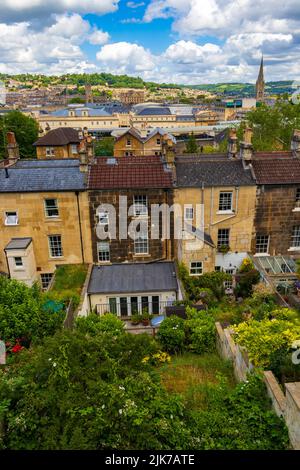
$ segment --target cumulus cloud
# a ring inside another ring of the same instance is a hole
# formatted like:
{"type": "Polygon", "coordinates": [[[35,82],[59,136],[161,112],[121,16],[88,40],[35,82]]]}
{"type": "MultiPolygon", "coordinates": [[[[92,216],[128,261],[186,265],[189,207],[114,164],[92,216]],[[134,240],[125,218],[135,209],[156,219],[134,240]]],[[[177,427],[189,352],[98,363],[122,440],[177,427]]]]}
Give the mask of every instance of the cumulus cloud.
{"type": "Polygon", "coordinates": [[[89,42],[93,45],[102,45],[106,44],[109,40],[110,36],[108,33],[101,30],[94,30],[89,36],[89,42]]]}
{"type": "MultiPolygon", "coordinates": [[[[70,72],[70,70],[81,70],[94,69],[95,65],[86,61],[80,45],[85,41],[89,41],[91,35],[93,40],[98,36],[98,30],[92,30],[90,23],[77,14],[66,15],[55,15],[53,24],[37,31],[32,28],[30,22],[25,22],[9,24],[0,23],[0,55],[2,64],[1,71],[8,73],[33,72],[52,73],[59,73],[70,72]]],[[[99,31],[102,35],[106,34],[101,31],[99,31]]]]}
{"type": "Polygon", "coordinates": [[[18,20],[23,18],[47,17],[47,15],[54,13],[65,13],[66,11],[71,12],[84,14],[88,13],[105,14],[110,12],[117,11],[119,0],[40,0],[1,0],[1,6],[0,19],[3,21],[7,21],[18,20]]]}
{"type": "Polygon", "coordinates": [[[123,42],[116,43],[104,45],[98,53],[96,57],[102,67],[111,72],[118,73],[139,73],[153,69],[155,65],[153,56],[150,51],[135,43],[123,42]]]}

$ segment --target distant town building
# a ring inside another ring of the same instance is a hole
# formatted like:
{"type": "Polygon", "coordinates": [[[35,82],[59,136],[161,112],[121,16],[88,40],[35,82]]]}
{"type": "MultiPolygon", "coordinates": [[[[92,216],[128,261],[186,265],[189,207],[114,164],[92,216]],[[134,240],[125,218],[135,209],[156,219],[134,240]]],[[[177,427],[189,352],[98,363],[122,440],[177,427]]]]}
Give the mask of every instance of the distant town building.
{"type": "Polygon", "coordinates": [[[144,90],[126,90],[128,91],[124,91],[118,92],[117,96],[121,103],[128,105],[132,105],[136,104],[143,103],[145,99],[145,94],[144,90]]]}

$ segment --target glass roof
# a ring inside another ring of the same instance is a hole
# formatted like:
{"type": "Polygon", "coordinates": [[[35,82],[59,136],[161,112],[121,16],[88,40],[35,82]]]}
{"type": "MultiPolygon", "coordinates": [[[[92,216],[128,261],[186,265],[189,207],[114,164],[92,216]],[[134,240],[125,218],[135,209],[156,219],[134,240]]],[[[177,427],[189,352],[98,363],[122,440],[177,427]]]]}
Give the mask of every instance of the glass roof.
{"type": "Polygon", "coordinates": [[[256,256],[252,258],[254,263],[259,270],[262,271],[268,275],[273,276],[277,275],[281,276],[283,274],[296,274],[296,265],[295,261],[291,258],[282,256],[256,256]]]}

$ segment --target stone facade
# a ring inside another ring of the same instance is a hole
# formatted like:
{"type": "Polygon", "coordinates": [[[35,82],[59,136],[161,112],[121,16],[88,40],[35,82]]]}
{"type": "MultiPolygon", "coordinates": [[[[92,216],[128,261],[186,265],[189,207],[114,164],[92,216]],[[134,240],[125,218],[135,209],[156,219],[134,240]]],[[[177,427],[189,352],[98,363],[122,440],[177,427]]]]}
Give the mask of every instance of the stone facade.
{"type": "Polygon", "coordinates": [[[91,250],[91,235],[87,192],[80,192],[77,197],[76,192],[48,192],[46,193],[0,193],[0,228],[1,232],[0,245],[0,271],[8,273],[8,267],[4,249],[12,238],[20,238],[31,237],[37,273],[53,273],[57,265],[64,264],[90,263],[92,259],[91,250]],[[61,235],[63,256],[58,258],[51,258],[49,251],[48,235],[61,235]],[[59,212],[59,217],[46,217],[44,199],[56,199],[59,212]],[[16,211],[18,216],[18,223],[14,225],[5,225],[5,214],[12,211],[16,211]],[[79,204],[80,220],[78,214],[78,205],[79,204]]]}
{"type": "Polygon", "coordinates": [[[269,249],[268,253],[271,255],[286,254],[293,255],[300,255],[300,250],[291,250],[293,229],[294,226],[300,226],[300,207],[296,200],[297,191],[300,190],[300,184],[288,185],[272,185],[258,186],[257,190],[256,205],[256,209],[254,223],[254,231],[252,239],[252,252],[256,254],[256,235],[269,235],[269,249]]]}
{"type": "MultiPolygon", "coordinates": [[[[102,241],[97,238],[96,230],[98,222],[97,209],[101,204],[112,204],[116,210],[117,230],[115,239],[110,240],[110,263],[133,262],[142,262],[158,260],[172,260],[174,255],[173,248],[173,243],[171,240],[151,239],[150,229],[151,230],[150,218],[148,216],[149,236],[149,247],[148,254],[143,255],[134,253],[134,241],[129,237],[125,240],[119,240],[119,236],[118,219],[120,211],[119,200],[119,196],[127,196],[128,204],[128,208],[132,205],[134,196],[139,195],[147,195],[148,211],[150,216],[150,209],[152,204],[161,204],[165,203],[169,205],[173,204],[173,195],[171,190],[155,189],[141,189],[129,190],[97,190],[89,191],[89,196],[90,216],[92,235],[92,248],[93,262],[98,264],[97,242],[102,241]]],[[[128,216],[127,227],[134,218],[133,216],[128,216]]],[[[171,221],[171,234],[173,229],[173,224],[171,221]]]]}
{"type": "Polygon", "coordinates": [[[78,146],[74,144],[69,144],[69,145],[48,147],[42,146],[38,146],[36,147],[37,157],[39,159],[47,159],[51,158],[56,159],[66,159],[79,158],[78,146]],[[49,150],[51,147],[51,155],[49,155],[49,150]]]}
{"type": "MultiPolygon", "coordinates": [[[[201,248],[191,249],[187,249],[187,241],[180,241],[176,243],[176,254],[181,262],[182,260],[188,267],[191,262],[198,261],[202,262],[203,266],[203,273],[213,271],[214,272],[217,260],[216,256],[222,257],[223,261],[221,267],[230,269],[230,263],[233,269],[239,268],[236,266],[236,253],[248,253],[251,248],[251,239],[253,231],[253,222],[255,211],[255,202],[256,186],[227,187],[221,187],[191,188],[177,188],[175,191],[175,203],[179,204],[184,214],[184,206],[193,206],[195,217],[196,205],[203,203],[204,211],[204,231],[211,237],[214,247],[206,243],[202,244],[201,248]],[[219,256],[217,248],[218,240],[218,229],[229,229],[229,253],[219,256]],[[233,208],[232,212],[223,213],[219,210],[219,203],[220,193],[223,192],[232,192],[233,208]],[[229,260],[231,255],[232,261],[229,260]]],[[[196,219],[194,218],[191,222],[196,227],[196,219]]]]}
{"type": "Polygon", "coordinates": [[[141,156],[162,155],[163,151],[163,136],[159,133],[156,134],[149,139],[145,141],[141,138],[136,137],[130,133],[126,133],[116,140],[114,147],[114,157],[123,157],[131,155],[136,156],[141,156]]]}

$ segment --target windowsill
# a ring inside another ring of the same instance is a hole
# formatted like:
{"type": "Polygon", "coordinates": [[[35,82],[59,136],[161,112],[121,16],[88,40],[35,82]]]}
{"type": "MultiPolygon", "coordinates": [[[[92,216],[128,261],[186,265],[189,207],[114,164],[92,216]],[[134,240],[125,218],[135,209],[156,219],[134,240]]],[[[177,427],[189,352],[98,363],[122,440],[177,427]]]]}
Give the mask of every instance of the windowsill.
{"type": "Polygon", "coordinates": [[[236,213],[231,210],[219,210],[218,212],[217,210],[217,215],[233,215],[236,213]]]}
{"type": "Polygon", "coordinates": [[[132,256],[138,258],[145,257],[150,257],[152,256],[148,253],[144,253],[146,254],[135,254],[132,256]]]}
{"type": "Polygon", "coordinates": [[[65,259],[64,256],[60,256],[62,257],[50,257],[49,260],[64,260],[65,259]]]}
{"type": "Polygon", "coordinates": [[[45,216],[45,220],[48,221],[61,221],[63,220],[59,217],[53,216],[54,217],[49,216],[45,216]]]}
{"type": "Polygon", "coordinates": [[[254,257],[266,256],[264,257],[270,256],[270,254],[268,253],[256,253],[255,252],[254,257]]]}
{"type": "Polygon", "coordinates": [[[203,275],[203,273],[196,274],[192,274],[190,273],[191,278],[192,277],[199,276],[203,275]]]}
{"type": "Polygon", "coordinates": [[[15,266],[14,271],[19,272],[24,272],[25,270],[25,268],[23,267],[16,267],[15,266]]]}
{"type": "Polygon", "coordinates": [[[99,266],[104,265],[110,265],[113,263],[110,261],[98,261],[98,263],[97,263],[99,266]]]}
{"type": "Polygon", "coordinates": [[[293,209],[292,212],[300,212],[300,207],[297,207],[293,209]]]}
{"type": "Polygon", "coordinates": [[[300,251],[300,246],[298,247],[291,247],[287,250],[288,252],[293,251],[300,251]]]}
{"type": "Polygon", "coordinates": [[[149,219],[149,215],[147,214],[142,214],[140,215],[133,215],[132,218],[135,219],[149,219]]]}

